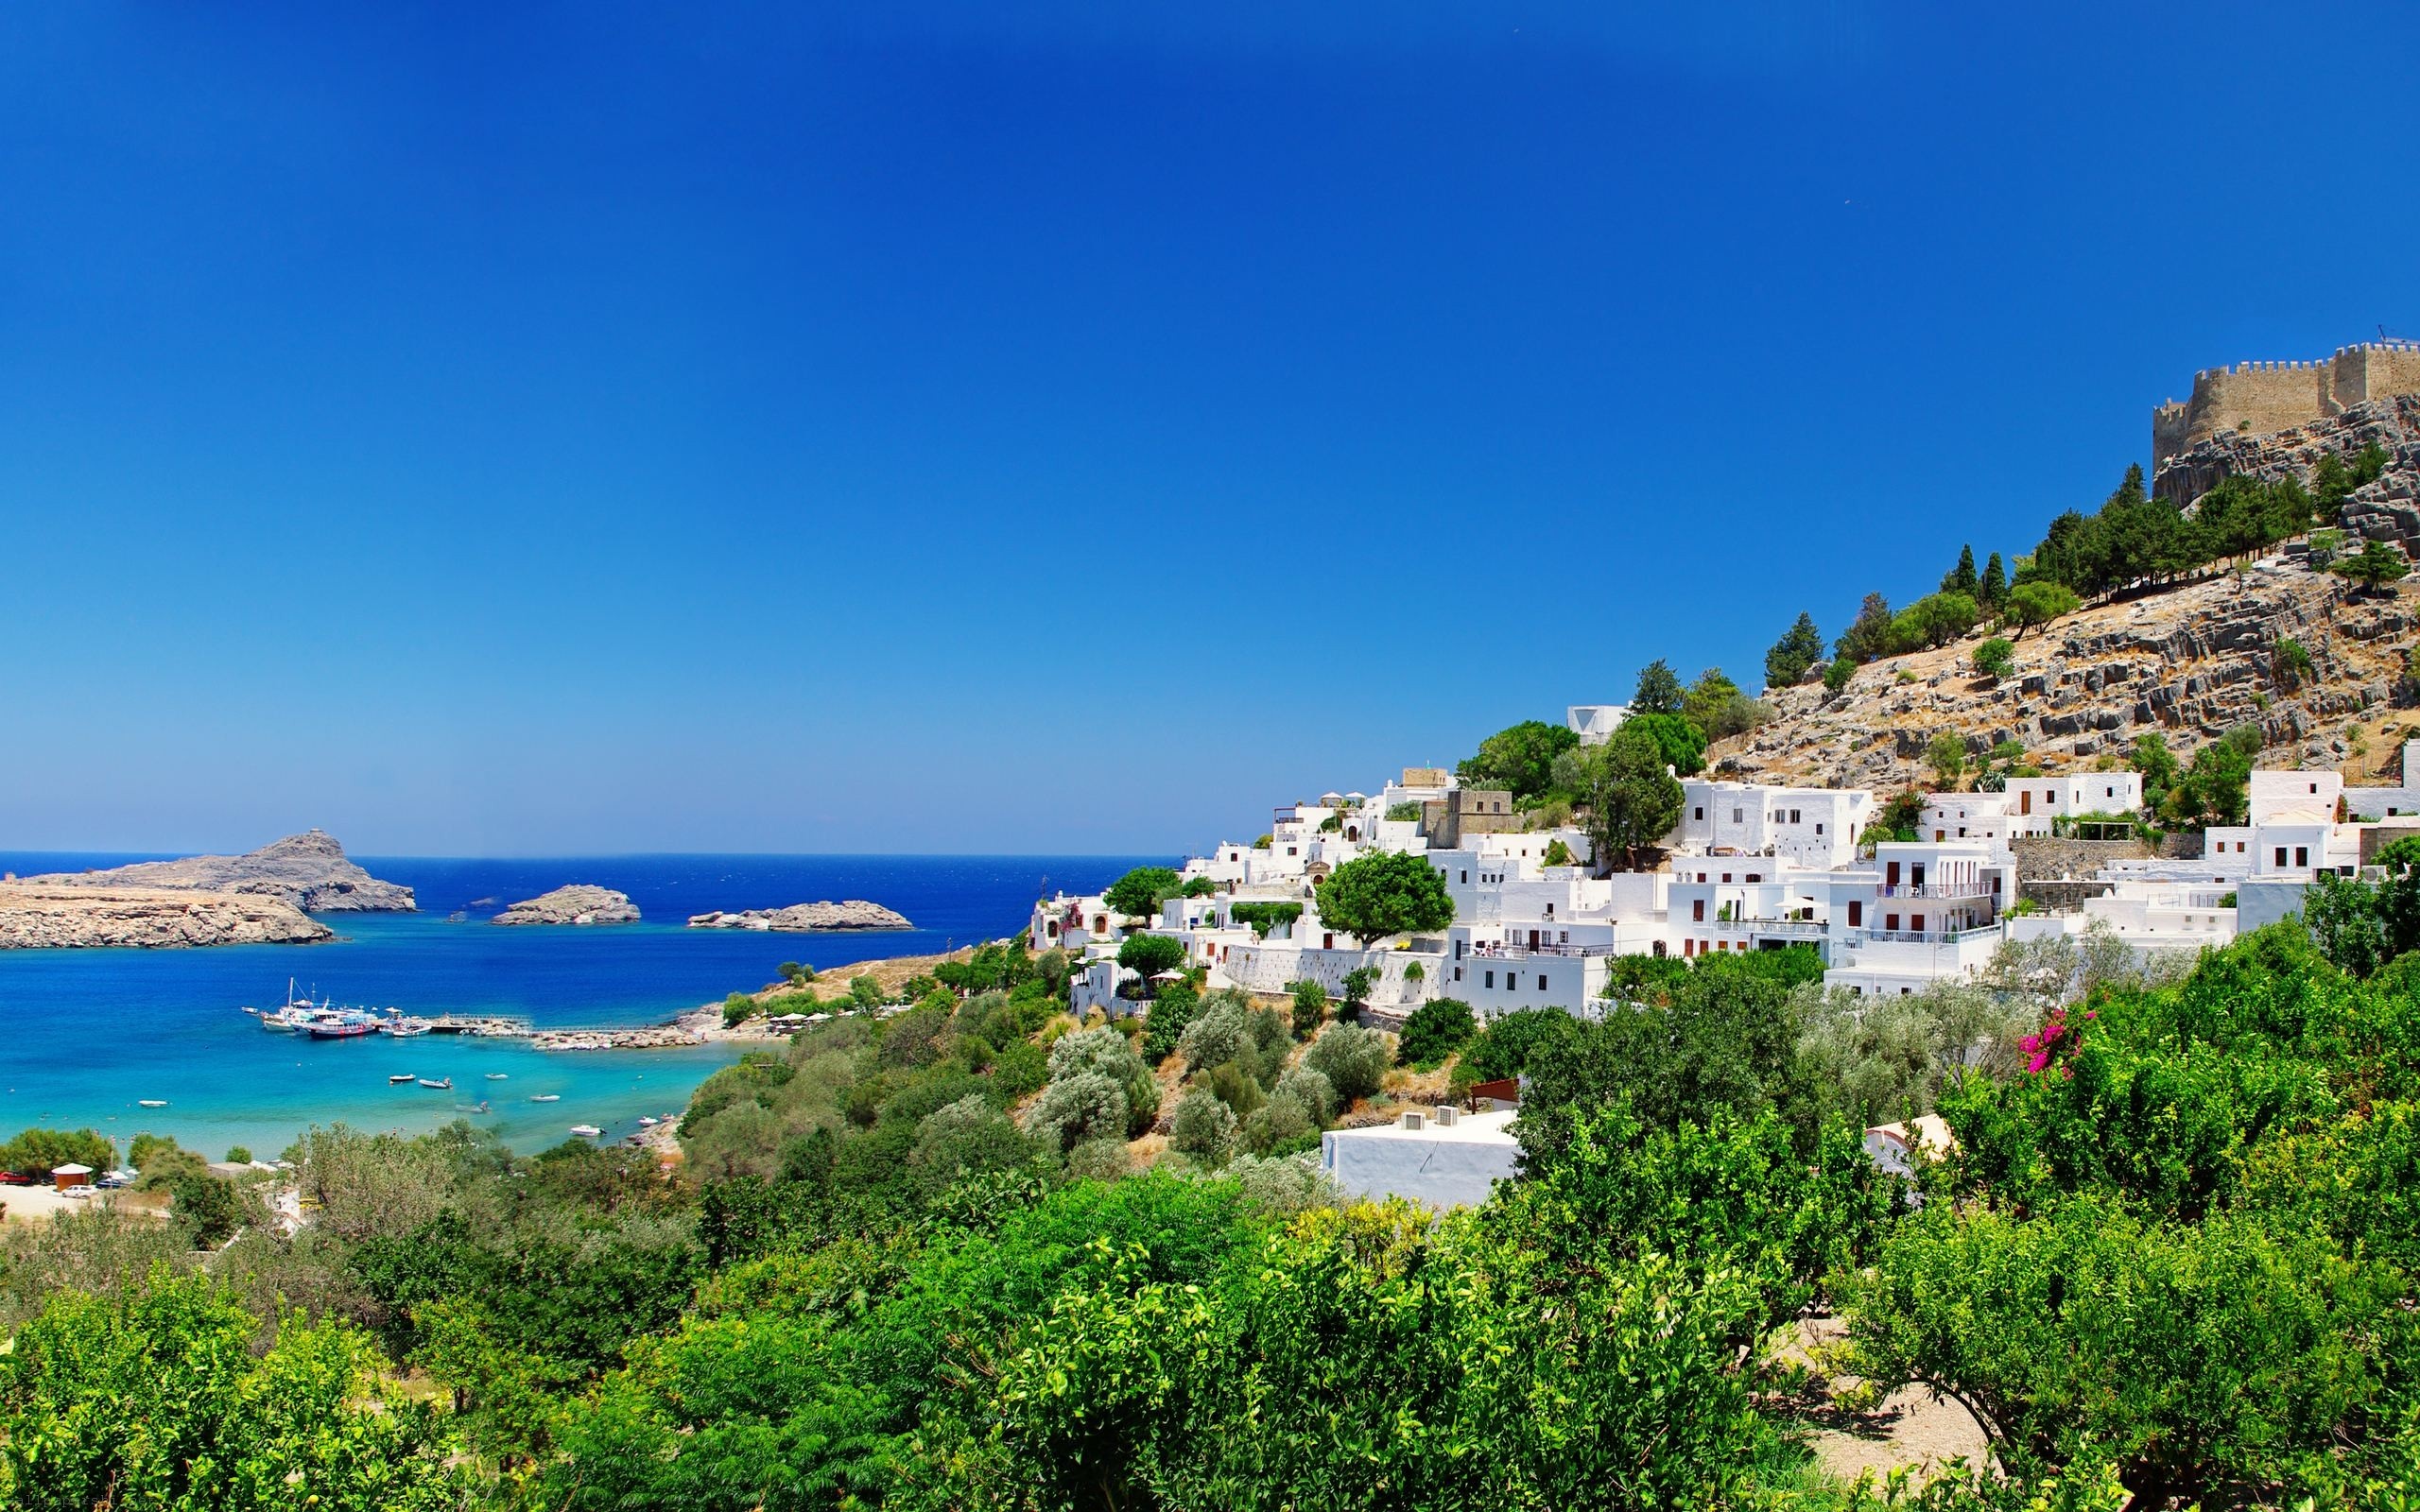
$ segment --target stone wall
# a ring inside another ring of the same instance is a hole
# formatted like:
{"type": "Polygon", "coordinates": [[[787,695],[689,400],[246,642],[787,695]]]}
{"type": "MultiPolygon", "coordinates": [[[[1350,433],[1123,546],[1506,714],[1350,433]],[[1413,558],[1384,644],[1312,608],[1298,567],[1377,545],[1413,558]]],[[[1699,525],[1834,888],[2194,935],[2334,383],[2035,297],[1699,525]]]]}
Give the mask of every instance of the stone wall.
{"type": "Polygon", "coordinates": [[[2045,836],[2013,838],[2011,846],[2018,865],[2020,883],[2087,878],[2116,860],[2148,858],[2153,851],[2142,841],[2079,840],[2045,836]]]}
{"type": "Polygon", "coordinates": [[[2420,392],[2420,346],[2402,343],[2366,343],[2340,349],[2329,360],[2241,363],[2197,372],[2189,400],[2157,405],[2153,418],[2154,465],[2166,464],[2200,443],[2233,435],[2266,437],[2335,416],[2355,405],[2393,395],[2420,392]]]}

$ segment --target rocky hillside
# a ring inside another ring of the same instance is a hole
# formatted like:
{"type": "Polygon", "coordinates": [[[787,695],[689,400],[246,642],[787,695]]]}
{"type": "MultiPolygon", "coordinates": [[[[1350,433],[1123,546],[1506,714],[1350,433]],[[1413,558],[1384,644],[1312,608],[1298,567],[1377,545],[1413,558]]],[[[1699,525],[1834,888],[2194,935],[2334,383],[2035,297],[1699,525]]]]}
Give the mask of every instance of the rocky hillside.
{"type": "Polygon", "coordinates": [[[413,911],[416,906],[412,888],[378,880],[349,859],[337,840],[315,828],[238,856],[206,855],[76,873],[54,874],[26,879],[50,886],[197,890],[281,900],[304,912],[413,911]]]}
{"type": "Polygon", "coordinates": [[[0,950],[28,948],[172,948],[247,943],[312,943],[334,938],[333,932],[281,899],[182,889],[56,885],[38,881],[0,883],[0,950]]]}
{"type": "Polygon", "coordinates": [[[2161,464],[2152,483],[2154,494],[2188,506],[2228,475],[2244,474],[2268,483],[2292,476],[2308,483],[2323,456],[2332,454],[2347,461],[2373,444],[2386,455],[2386,466],[2381,475],[2353,492],[2344,504],[2344,524],[2358,535],[2402,544],[2409,550],[2420,545],[2420,395],[2404,395],[2359,404],[2333,417],[2271,435],[2226,435],[2201,443],[2161,464]]]}
{"type": "MultiPolygon", "coordinates": [[[[1757,730],[1716,745],[1707,761],[1727,775],[1890,790],[1926,780],[1925,748],[1940,730],[1956,731],[1977,755],[2002,742],[2016,741],[2049,773],[2072,769],[2157,730],[2181,756],[2241,724],[2258,724],[2268,740],[2264,764],[2343,768],[2351,782],[2382,782],[2398,765],[2399,740],[2420,733],[2420,713],[2392,707],[2406,651],[2420,638],[2420,588],[2410,582],[2372,594],[2308,566],[2307,550],[2296,546],[2238,572],[2223,571],[2169,591],[2086,609],[2016,641],[2016,675],[2002,680],[1978,677],[1969,662],[1980,634],[1941,649],[1885,659],[1862,667],[1840,696],[1827,695],[1818,679],[1767,696],[1778,717],[1757,730]],[[2290,638],[2307,650],[2312,672],[2298,678],[2280,671],[2276,647],[2290,638]]],[[[2391,472],[2381,484],[2420,474],[2391,472]]]]}

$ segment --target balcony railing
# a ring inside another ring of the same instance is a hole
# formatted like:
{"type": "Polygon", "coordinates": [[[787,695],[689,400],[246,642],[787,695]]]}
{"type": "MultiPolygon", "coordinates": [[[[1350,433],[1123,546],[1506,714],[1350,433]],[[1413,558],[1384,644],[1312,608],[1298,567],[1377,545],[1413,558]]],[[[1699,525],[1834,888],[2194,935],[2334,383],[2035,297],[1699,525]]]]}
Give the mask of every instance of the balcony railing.
{"type": "Polygon", "coordinates": [[[1542,942],[1536,946],[1509,942],[1473,944],[1469,959],[1514,959],[1534,956],[1579,958],[1614,955],[1621,953],[1618,947],[1610,944],[1591,945],[1542,942]]]}
{"type": "Polygon", "coordinates": [[[1872,929],[1853,932],[1850,942],[1854,944],[1869,942],[1955,943],[1968,939],[1997,936],[2001,933],[1997,923],[1960,930],[1926,931],[1872,929]]]}
{"type": "Polygon", "coordinates": [[[1993,890],[1985,881],[1915,884],[1884,884],[1878,889],[1879,895],[1888,897],[1929,899],[1951,899],[1993,896],[1993,890]]]}

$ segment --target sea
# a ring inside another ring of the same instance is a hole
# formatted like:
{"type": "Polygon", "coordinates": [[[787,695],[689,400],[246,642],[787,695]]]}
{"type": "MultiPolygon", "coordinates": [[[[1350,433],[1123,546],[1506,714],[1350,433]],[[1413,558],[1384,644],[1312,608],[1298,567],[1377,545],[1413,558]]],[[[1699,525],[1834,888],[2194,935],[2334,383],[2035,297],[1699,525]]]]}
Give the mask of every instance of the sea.
{"type": "MultiPolygon", "coordinates": [[[[740,1054],[738,1047],[540,1052],[522,1041],[441,1036],[320,1040],[263,1031],[241,1007],[275,1007],[288,992],[409,1013],[480,1012],[527,1016],[539,1028],[647,1024],[775,980],[784,961],[823,968],[873,958],[931,953],[1012,935],[1027,925],[1034,900],[1053,890],[1098,891],[1135,864],[1169,864],[1166,857],[631,855],[539,860],[355,856],[373,876],[415,888],[419,913],[320,915],[340,937],[330,943],[200,948],[0,951],[0,1138],[27,1126],[91,1127],[122,1142],[140,1132],[165,1134],[215,1160],[237,1146],[272,1160],[313,1125],[419,1133],[465,1117],[525,1154],[562,1143],[574,1125],[597,1125],[606,1143],[640,1129],[639,1118],[678,1113],[698,1083],[740,1054]],[[690,915],[842,899],[865,899],[898,910],[916,925],[909,931],[786,934],[683,927],[690,915]],[[501,907],[573,882],[627,892],[646,921],[614,926],[492,926],[501,907]],[[420,1088],[421,1078],[453,1081],[451,1091],[420,1088]]],[[[0,869],[25,875],[116,866],[156,855],[0,851],[0,869]]]]}

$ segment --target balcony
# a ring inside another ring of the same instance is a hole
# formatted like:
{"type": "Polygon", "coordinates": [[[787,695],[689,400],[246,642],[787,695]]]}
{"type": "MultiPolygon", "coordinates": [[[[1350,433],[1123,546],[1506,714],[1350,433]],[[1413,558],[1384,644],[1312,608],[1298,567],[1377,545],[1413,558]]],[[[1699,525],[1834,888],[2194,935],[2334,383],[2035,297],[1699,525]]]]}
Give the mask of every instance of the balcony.
{"type": "Polygon", "coordinates": [[[1997,923],[1961,930],[1924,931],[1870,929],[1852,932],[1848,941],[1853,946],[1865,943],[1952,944],[1975,938],[1996,937],[2001,932],[1997,923]]]}
{"type": "Polygon", "coordinates": [[[1542,942],[1535,946],[1508,942],[1489,944],[1474,944],[1467,958],[1488,960],[1517,959],[1538,956],[1579,958],[1615,955],[1622,953],[1616,945],[1583,945],[1542,942]]]}
{"type": "Polygon", "coordinates": [[[1877,889],[1879,896],[1898,898],[1929,899],[1962,899],[1997,896],[1985,880],[1963,883],[1884,884],[1877,889]]]}

